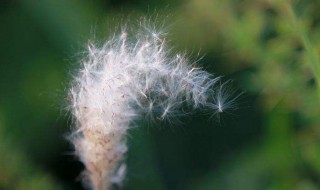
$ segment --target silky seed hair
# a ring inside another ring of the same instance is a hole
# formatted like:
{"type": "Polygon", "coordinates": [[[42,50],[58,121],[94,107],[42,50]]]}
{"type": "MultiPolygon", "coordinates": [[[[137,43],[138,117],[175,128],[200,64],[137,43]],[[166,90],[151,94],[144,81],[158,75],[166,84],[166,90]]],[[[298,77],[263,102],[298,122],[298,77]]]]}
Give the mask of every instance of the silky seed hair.
{"type": "Polygon", "coordinates": [[[151,119],[163,120],[175,117],[184,112],[181,108],[187,105],[191,111],[198,108],[206,110],[212,110],[212,113],[223,112],[225,108],[234,108],[234,101],[224,89],[226,84],[220,84],[220,77],[216,77],[198,67],[187,59],[185,54],[173,53],[171,48],[167,47],[166,40],[161,32],[148,28],[144,24],[129,33],[128,26],[99,47],[92,43],[88,45],[87,56],[81,63],[80,69],[74,77],[69,93],[70,102],[69,107],[75,120],[75,126],[70,138],[75,148],[75,152],[86,169],[83,173],[84,181],[89,189],[100,190],[111,189],[113,184],[121,186],[125,177],[126,167],[124,160],[124,155],[127,151],[126,134],[133,120],[144,115],[151,119]]]}

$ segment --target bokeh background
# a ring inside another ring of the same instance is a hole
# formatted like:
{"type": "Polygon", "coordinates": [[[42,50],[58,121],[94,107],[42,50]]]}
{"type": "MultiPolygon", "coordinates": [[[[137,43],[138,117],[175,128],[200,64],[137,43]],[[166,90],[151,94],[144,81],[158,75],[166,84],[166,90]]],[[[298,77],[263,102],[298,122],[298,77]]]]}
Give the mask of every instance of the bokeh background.
{"type": "Polygon", "coordinates": [[[176,0],[149,0],[0,0],[0,190],[33,190],[82,189],[79,179],[79,174],[84,167],[72,154],[72,146],[64,139],[70,130],[70,115],[64,110],[66,93],[71,74],[77,67],[89,39],[105,40],[116,25],[128,19],[136,21],[143,17],[151,18],[168,32],[167,40],[176,50],[190,52],[191,58],[203,57],[199,64],[208,71],[234,80],[233,86],[244,93],[238,101],[238,109],[212,118],[208,115],[195,114],[174,125],[166,123],[156,123],[150,126],[147,122],[139,121],[140,127],[131,129],[128,140],[129,150],[127,156],[128,170],[127,179],[123,189],[128,190],[260,190],[313,190],[320,189],[320,84],[320,64],[318,56],[320,52],[320,1],[313,0],[176,0]]]}

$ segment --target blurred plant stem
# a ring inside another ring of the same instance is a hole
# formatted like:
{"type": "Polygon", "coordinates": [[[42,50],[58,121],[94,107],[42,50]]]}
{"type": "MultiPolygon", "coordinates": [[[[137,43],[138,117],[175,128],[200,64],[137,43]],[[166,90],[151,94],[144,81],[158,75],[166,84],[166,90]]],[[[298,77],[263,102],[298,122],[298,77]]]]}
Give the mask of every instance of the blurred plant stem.
{"type": "Polygon", "coordinates": [[[288,18],[292,23],[293,29],[295,29],[305,49],[308,59],[309,66],[312,71],[316,81],[317,87],[318,96],[320,97],[320,66],[319,57],[317,54],[316,50],[313,45],[308,34],[308,32],[305,26],[305,22],[300,18],[297,16],[293,8],[290,0],[285,0],[282,5],[282,9],[288,18]]]}

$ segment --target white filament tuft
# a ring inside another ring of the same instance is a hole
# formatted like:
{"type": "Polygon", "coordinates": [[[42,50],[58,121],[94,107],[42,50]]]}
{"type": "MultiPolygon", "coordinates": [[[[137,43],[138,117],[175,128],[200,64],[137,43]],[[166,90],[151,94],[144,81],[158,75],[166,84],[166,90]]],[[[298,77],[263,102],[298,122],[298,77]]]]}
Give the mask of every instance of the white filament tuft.
{"type": "Polygon", "coordinates": [[[181,54],[170,56],[172,52],[168,52],[164,38],[158,32],[146,30],[144,26],[131,38],[125,29],[118,35],[109,40],[101,47],[90,44],[88,48],[88,58],[82,62],[82,66],[70,90],[71,109],[76,122],[76,129],[71,136],[77,154],[86,167],[85,174],[91,188],[97,190],[110,189],[112,183],[121,184],[125,174],[126,167],[122,160],[127,150],[126,141],[126,132],[132,120],[143,114],[163,120],[181,112],[180,108],[185,105],[195,108],[209,108],[216,112],[222,112],[228,108],[232,108],[233,103],[228,103],[229,97],[223,85],[216,87],[219,77],[214,78],[211,74],[202,70],[187,60],[185,55],[181,54]]]}

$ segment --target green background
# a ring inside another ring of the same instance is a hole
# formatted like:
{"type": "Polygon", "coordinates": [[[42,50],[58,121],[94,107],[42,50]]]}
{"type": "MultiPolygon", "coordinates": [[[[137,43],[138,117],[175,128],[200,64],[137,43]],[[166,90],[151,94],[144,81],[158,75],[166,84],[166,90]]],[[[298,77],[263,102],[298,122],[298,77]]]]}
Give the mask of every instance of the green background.
{"type": "Polygon", "coordinates": [[[233,86],[244,93],[238,101],[238,109],[215,117],[204,114],[196,114],[183,118],[183,122],[174,124],[162,123],[149,124],[143,121],[138,122],[139,127],[130,129],[128,138],[129,150],[127,155],[128,173],[123,189],[184,190],[309,190],[320,189],[320,82],[320,66],[319,62],[320,44],[320,2],[315,0],[223,0],[163,0],[94,0],[1,0],[0,5],[0,190],[49,189],[82,189],[78,176],[84,167],[72,154],[72,146],[64,139],[70,131],[71,120],[70,114],[65,111],[67,90],[72,74],[76,69],[90,39],[104,41],[115,27],[128,20],[135,22],[142,17],[150,18],[151,22],[155,21],[155,26],[167,30],[168,34],[166,38],[176,51],[186,51],[191,58],[202,57],[200,65],[209,72],[234,80],[233,86]]]}

